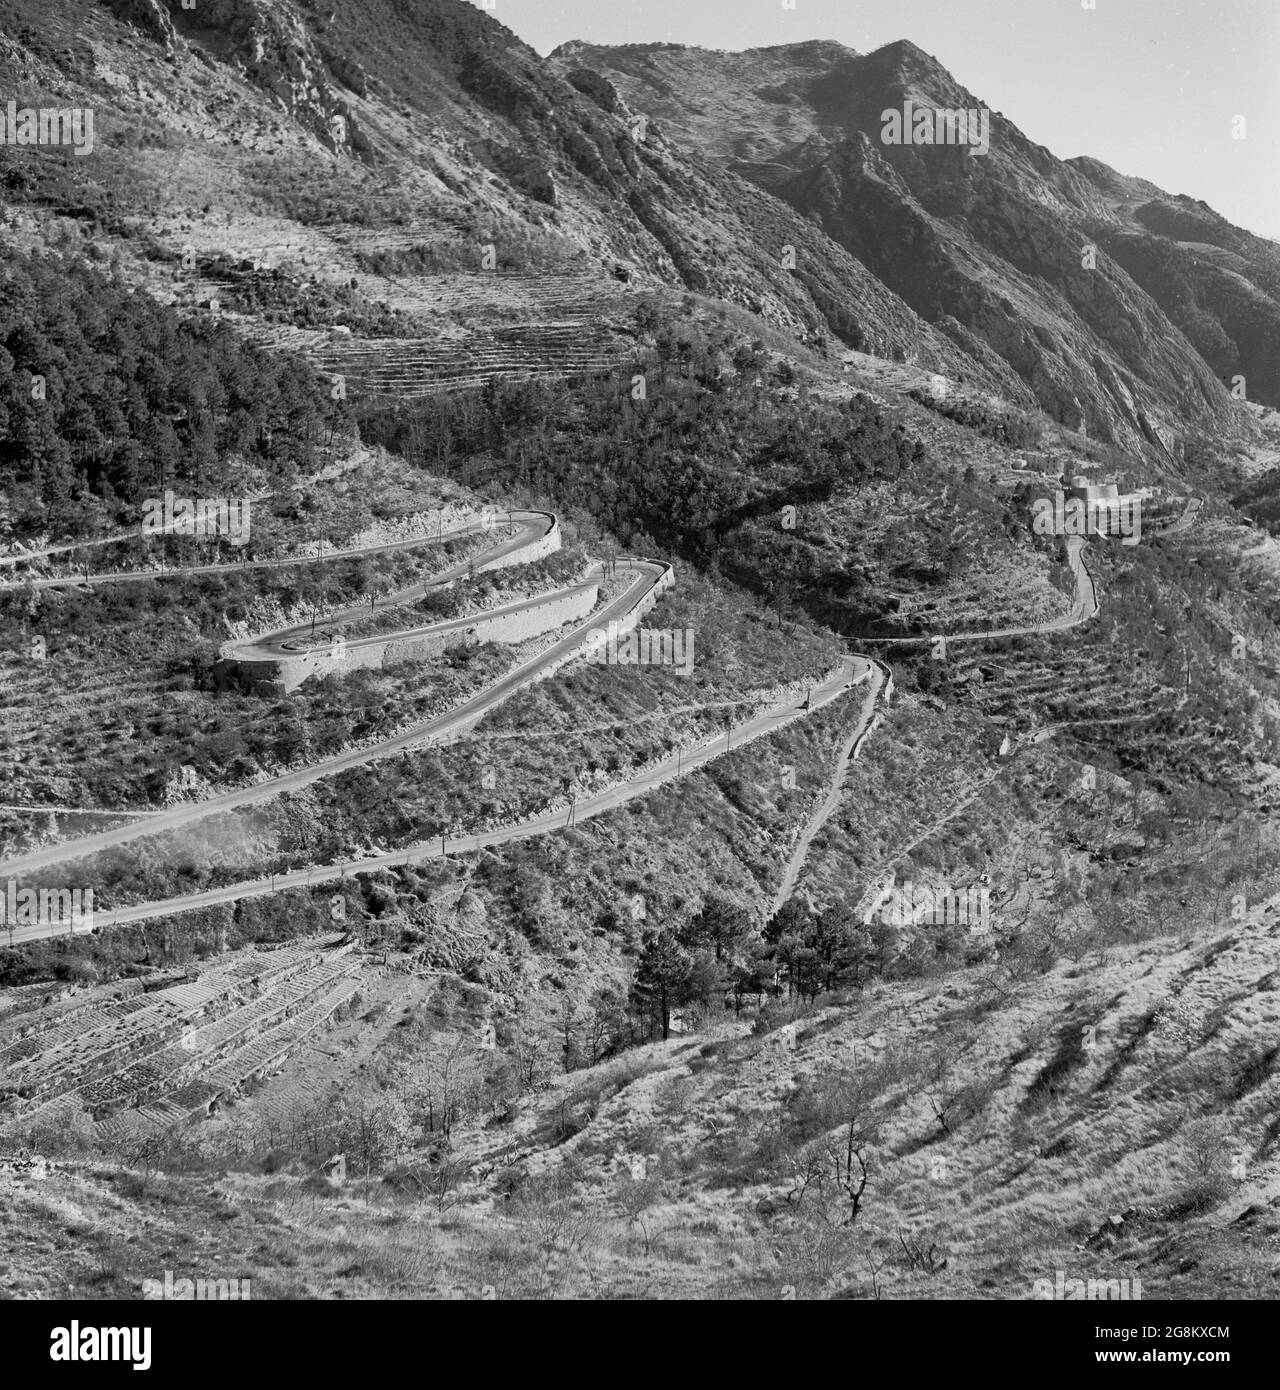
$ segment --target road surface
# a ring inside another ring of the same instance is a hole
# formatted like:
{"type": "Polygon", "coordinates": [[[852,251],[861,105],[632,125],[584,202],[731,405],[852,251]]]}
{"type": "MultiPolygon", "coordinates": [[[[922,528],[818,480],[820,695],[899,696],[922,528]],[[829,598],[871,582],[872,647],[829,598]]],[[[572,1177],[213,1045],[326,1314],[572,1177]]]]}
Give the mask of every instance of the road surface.
{"type": "MultiPolygon", "coordinates": [[[[524,549],[543,539],[555,527],[556,519],[550,512],[518,512],[504,513],[508,523],[517,526],[516,533],[485,551],[480,557],[472,556],[382,600],[381,610],[410,603],[469,574],[496,568],[524,549]]],[[[368,617],[375,609],[363,603],[329,613],[321,624],[306,622],[271,631],[243,641],[232,641],[223,645],[220,655],[229,660],[266,661],[330,647],[330,627],[368,617]]],[[[465,618],[397,632],[385,632],[344,642],[347,648],[383,644],[390,640],[474,626],[478,614],[465,618]]],[[[538,606],[568,589],[555,594],[544,594],[486,612],[483,616],[538,606]]],[[[480,523],[443,534],[447,538],[476,533],[490,528],[480,523]]],[[[420,539],[373,549],[378,550],[425,544],[420,539]]],[[[375,551],[344,551],[347,556],[375,551]]]]}
{"type": "Polygon", "coordinates": [[[1083,560],[1084,537],[1069,537],[1066,541],[1069,567],[1075,578],[1076,590],[1071,608],[1065,613],[1042,623],[965,633],[944,633],[896,637],[866,637],[859,641],[897,645],[931,645],[940,640],[947,644],[963,642],[980,642],[993,639],[1070,629],[1093,618],[1099,610],[1094,582],[1083,560]]]}
{"type": "Polygon", "coordinates": [[[138,824],[121,826],[0,861],[0,882],[57,863],[79,859],[118,845],[180,828],[216,814],[233,811],[304,787],[316,781],[384,758],[419,744],[445,742],[463,732],[516,691],[550,673],[585,645],[590,628],[605,628],[610,620],[625,618],[670,571],[671,566],[659,561],[635,559],[617,561],[619,570],[633,571],[631,584],[549,646],[456,707],[401,734],[365,748],[348,751],[250,786],[237,788],[197,802],[172,807],[138,824]]]}
{"type": "MultiPolygon", "coordinates": [[[[634,779],[578,799],[569,811],[561,808],[521,822],[470,835],[426,842],[343,864],[306,869],[150,903],[93,913],[93,925],[97,930],[209,906],[342,879],[349,875],[468,853],[542,835],[602,815],[701,768],[714,759],[739,748],[833,702],[868,678],[872,665],[862,657],[847,656],[835,672],[813,690],[808,703],[791,700],[764,711],[738,727],[689,750],[681,750],[640,773],[634,779]]],[[[68,935],[67,928],[42,924],[15,928],[11,937],[15,944],[42,937],[68,935]]],[[[154,821],[142,833],[156,833],[154,821]]],[[[0,879],[10,871],[0,865],[0,879]]]]}
{"type": "MultiPolygon", "coordinates": [[[[725,735],[663,761],[634,779],[581,799],[571,808],[477,834],[402,849],[347,864],[316,868],[94,915],[99,928],[241,899],[454,853],[467,853],[535,836],[603,814],[783,725],[827,704],[870,677],[871,686],[856,723],[838,758],[830,789],[805,826],[789,860],[774,906],[785,900],[800,877],[813,837],[838,806],[848,764],[864,736],[870,732],[878,698],[890,679],[886,668],[865,657],[849,656],[835,675],[815,690],[808,704],[771,709],[725,735]]],[[[517,690],[537,680],[584,650],[588,631],[630,614],[671,571],[663,562],[636,559],[616,562],[635,573],[632,583],[606,605],[543,651],[454,709],[389,740],[300,768],[268,781],[158,813],[144,821],[54,845],[0,863],[0,881],[144,837],[167,832],[215,814],[232,811],[426,742],[443,742],[459,735],[517,690]]],[[[1069,629],[1096,616],[1099,607],[1094,582],[1083,560],[1084,537],[1067,538],[1068,563],[1076,579],[1076,594],[1069,612],[1040,624],[947,635],[946,642],[973,641],[1069,629]]],[[[502,552],[530,543],[527,526],[555,525],[550,514],[514,514],[523,529],[480,563],[493,564],[502,552]]],[[[243,650],[270,653],[297,650],[302,628],[290,628],[258,639],[243,650]]],[[[42,925],[14,929],[13,941],[63,933],[67,928],[42,925]]],[[[901,645],[933,643],[933,636],[867,639],[901,645]]],[[[1181,519],[1163,533],[1185,529],[1201,504],[1192,502],[1181,519]]],[[[418,589],[445,581],[438,575],[418,589]]],[[[546,602],[547,594],[520,603],[546,602]]]]}

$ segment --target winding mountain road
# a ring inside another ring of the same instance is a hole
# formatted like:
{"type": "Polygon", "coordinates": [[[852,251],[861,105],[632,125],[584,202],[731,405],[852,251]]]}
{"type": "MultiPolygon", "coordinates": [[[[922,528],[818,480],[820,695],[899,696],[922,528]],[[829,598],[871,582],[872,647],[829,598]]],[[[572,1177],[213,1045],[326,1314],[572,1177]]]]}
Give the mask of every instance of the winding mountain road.
{"type": "MultiPolygon", "coordinates": [[[[468,853],[542,835],[602,815],[654,790],[700,769],[714,759],[739,748],[833,702],[865,680],[874,667],[866,659],[850,656],[800,704],[791,699],[763,711],[743,724],[692,749],[682,750],[652,765],[631,780],[579,798],[567,812],[561,808],[521,822],[478,833],[426,842],[346,863],[291,872],[155,902],[94,913],[94,930],[326,882],[339,881],[349,875],[468,853]]],[[[67,935],[67,928],[42,924],[15,928],[11,939],[16,943],[47,936],[67,935]]],[[[153,820],[139,830],[125,826],[126,838],[155,833],[159,827],[153,820]]],[[[110,833],[75,842],[76,854],[85,853],[84,846],[116,835],[110,833]]],[[[54,863],[65,857],[62,845],[20,862],[52,853],[54,863]]],[[[332,768],[305,769],[312,777],[330,775],[332,768]]],[[[8,865],[0,865],[0,877],[10,872],[8,865]]],[[[198,811],[209,806],[207,802],[190,809],[198,811]]],[[[271,796],[281,789],[277,786],[267,791],[271,796]]]]}
{"type": "MultiPolygon", "coordinates": [[[[491,531],[498,522],[493,518],[439,530],[435,534],[332,551],[312,556],[300,555],[249,560],[247,556],[238,562],[215,562],[206,565],[145,570],[104,572],[99,574],[40,578],[29,577],[0,583],[0,589],[23,588],[29,584],[36,589],[57,588],[89,588],[112,584],[187,576],[286,568],[365,557],[418,547],[491,531]]],[[[516,546],[527,544],[530,531],[522,530],[520,539],[512,538],[516,546]]],[[[103,544],[122,539],[136,540],[138,535],[131,533],[126,537],[112,537],[99,543],[103,544]]],[[[549,513],[511,513],[510,516],[551,517],[549,513]]],[[[10,563],[29,560],[32,556],[3,557],[10,563]]],[[[468,571],[464,562],[459,568],[463,574],[468,571]]]]}
{"type": "MultiPolygon", "coordinates": [[[[540,835],[604,814],[826,705],[869,679],[870,684],[857,718],[838,755],[828,791],[801,830],[773,901],[774,911],[795,889],[814,837],[838,807],[849,765],[878,721],[876,707],[893,686],[890,669],[873,659],[852,655],[800,705],[785,703],[758,714],[736,729],[664,759],[632,779],[579,799],[571,807],[491,830],[412,846],[338,865],[317,867],[95,914],[95,930],[343,878],[350,875],[484,849],[540,835]]],[[[588,631],[646,610],[652,594],[671,581],[671,566],[660,561],[633,559],[615,562],[635,575],[624,590],[545,649],[450,711],[378,744],[332,757],[254,785],[154,814],[139,822],[51,846],[0,863],[0,879],[71,860],[259,802],[423,743],[443,743],[459,737],[518,689],[548,675],[589,648],[588,631]]],[[[1091,619],[1099,610],[1095,584],[1083,560],[1084,538],[1070,537],[1066,543],[1069,566],[1077,582],[1072,609],[1043,623],[944,636],[946,642],[970,642],[1068,629],[1091,619]]],[[[494,566],[556,525],[549,513],[513,513],[509,519],[521,529],[478,561],[473,559],[387,600],[401,604],[462,573],[494,566]]],[[[235,645],[237,653],[259,659],[310,647],[310,627],[299,625],[235,645]]],[[[13,942],[66,933],[66,928],[41,924],[12,930],[13,942]]],[[[920,636],[866,640],[901,645],[932,643],[936,637],[920,636]]],[[[1199,505],[1195,504],[1166,532],[1185,528],[1199,505]]],[[[363,606],[332,615],[335,624],[364,613],[363,606]]],[[[567,591],[518,602],[531,606],[567,591]]],[[[467,618],[444,626],[467,625],[467,618]]],[[[363,641],[386,641],[386,634],[363,641]]]]}
{"type": "Polygon", "coordinates": [[[1099,608],[1094,581],[1083,561],[1084,537],[1067,537],[1066,542],[1068,566],[1075,579],[1076,588],[1071,608],[1065,613],[1039,624],[1017,626],[966,633],[947,633],[886,637],[868,637],[858,639],[870,643],[894,645],[931,645],[939,641],[947,645],[963,642],[980,642],[993,639],[1069,629],[1089,620],[1098,613],[1099,608]]]}
{"type": "Polygon", "coordinates": [[[130,841],[174,830],[221,812],[233,811],[303,787],[351,768],[363,766],[422,743],[443,743],[463,733],[520,688],[540,680],[586,648],[589,631],[629,617],[671,572],[671,566],[661,561],[635,559],[617,562],[619,569],[633,570],[634,576],[626,588],[539,653],[518,665],[485,689],[446,712],[393,737],[369,747],[348,751],[250,786],[232,789],[204,800],[172,807],[138,824],[121,826],[0,861],[0,880],[50,865],[75,860],[130,841]]]}
{"type": "MultiPolygon", "coordinates": [[[[814,838],[839,805],[849,764],[857,755],[860,740],[874,729],[878,720],[872,721],[871,716],[882,689],[891,692],[892,675],[878,661],[875,666],[883,675],[864,704],[862,715],[843,745],[837,760],[827,796],[819,804],[802,830],[785,869],[783,879],[771,902],[771,914],[776,912],[793,892],[801,874],[814,838]]],[[[1044,623],[973,633],[945,634],[945,643],[980,641],[995,637],[1022,636],[1071,628],[1089,620],[1099,612],[1095,584],[1083,560],[1084,537],[1067,538],[1068,564],[1076,578],[1076,592],[1070,611],[1044,623]]],[[[963,808],[952,808],[939,824],[929,828],[886,863],[894,862],[963,808]]],[[[907,645],[932,644],[940,637],[922,636],[884,639],[859,639],[907,645]]]]}

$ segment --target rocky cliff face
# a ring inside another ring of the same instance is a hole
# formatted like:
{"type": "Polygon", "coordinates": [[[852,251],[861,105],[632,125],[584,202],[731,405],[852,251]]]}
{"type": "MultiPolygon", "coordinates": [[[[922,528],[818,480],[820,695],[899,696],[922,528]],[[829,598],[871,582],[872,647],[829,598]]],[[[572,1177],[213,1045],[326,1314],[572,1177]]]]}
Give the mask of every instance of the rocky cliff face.
{"type": "Polygon", "coordinates": [[[1074,160],[1070,162],[1102,192],[1109,215],[1096,218],[1091,224],[1100,245],[1159,305],[1203,357],[1220,381],[1230,384],[1242,376],[1246,398],[1275,407],[1280,404],[1280,246],[1235,227],[1202,202],[1185,196],[1171,197],[1143,180],[1126,178],[1094,160],[1074,160]]]}
{"type": "Polygon", "coordinates": [[[864,56],[835,44],[805,44],[725,54],[663,45],[599,48],[574,42],[552,59],[605,75],[634,109],[652,112],[675,142],[696,148],[789,203],[859,260],[921,316],[963,345],[975,338],[1000,359],[1052,417],[1099,438],[1160,453],[1187,427],[1216,432],[1234,416],[1222,378],[1244,373],[1251,399],[1280,405],[1280,249],[1227,224],[1209,209],[1085,160],[1059,161],[997,113],[990,113],[990,149],[981,155],[953,146],[885,142],[884,111],[913,107],[979,111],[984,104],[917,46],[901,41],[864,56]]]}
{"type": "Polygon", "coordinates": [[[108,8],[116,15],[149,36],[171,53],[178,43],[178,37],[166,5],[160,0],[104,0],[108,8]]]}
{"type": "Polygon", "coordinates": [[[244,73],[296,121],[331,149],[366,157],[372,152],[345,97],[335,88],[338,83],[362,96],[367,90],[367,76],[361,66],[337,50],[323,50],[299,14],[267,0],[203,0],[186,8],[179,0],[103,0],[109,10],[159,44],[171,58],[183,51],[204,53],[244,73]]]}

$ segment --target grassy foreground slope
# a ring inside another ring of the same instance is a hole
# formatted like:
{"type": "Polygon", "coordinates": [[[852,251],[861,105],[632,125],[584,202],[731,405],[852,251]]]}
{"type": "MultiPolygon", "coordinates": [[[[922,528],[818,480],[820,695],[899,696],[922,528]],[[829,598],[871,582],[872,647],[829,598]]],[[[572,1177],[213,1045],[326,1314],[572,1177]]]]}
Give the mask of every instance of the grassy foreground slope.
{"type": "MultiPolygon", "coordinates": [[[[310,1122],[267,1128],[235,1110],[168,1156],[167,1172],[68,1158],[48,1180],[0,1168],[7,1290],[15,1295],[134,1297],[142,1279],[199,1270],[253,1278],[253,1297],[511,1297],[778,1298],[1032,1298],[1036,1279],[1140,1279],[1144,1301],[1186,1297],[1271,1298],[1279,1272],[1280,1176],[1274,1162],[1276,1071],[1275,909],[1268,906],[1208,940],[1152,941],[1018,980],[999,966],[921,986],[890,986],[757,1025],[728,1023],[576,1072],[502,1109],[485,1124],[459,1124],[429,1154],[388,1152],[422,1114],[387,1104],[364,1118],[382,1137],[361,1147],[358,1126],[345,1134],[352,1173],[341,1191],[308,1174],[340,1131],[326,1128],[317,1107],[310,1122]],[[235,1134],[247,1152],[229,1167],[210,1150],[235,1134]],[[362,1153],[390,1169],[383,1179],[358,1174],[362,1153]]],[[[408,1040],[441,1021],[417,984],[386,1018],[408,1040]]],[[[422,1052],[405,1042],[392,1049],[405,1078],[422,1052]]]]}

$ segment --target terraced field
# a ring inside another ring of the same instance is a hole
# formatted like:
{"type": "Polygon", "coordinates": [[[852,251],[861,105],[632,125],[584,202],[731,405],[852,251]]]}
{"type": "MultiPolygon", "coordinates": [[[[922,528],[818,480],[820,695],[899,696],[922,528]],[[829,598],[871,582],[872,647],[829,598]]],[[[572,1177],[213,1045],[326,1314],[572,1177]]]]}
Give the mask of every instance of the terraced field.
{"type": "Polygon", "coordinates": [[[49,728],[76,722],[87,728],[105,730],[142,721],[155,702],[155,684],[144,671],[134,675],[114,674],[97,683],[71,687],[53,664],[32,663],[24,673],[26,681],[16,682],[0,696],[0,713],[5,725],[6,756],[15,766],[39,761],[37,755],[46,742],[49,728]]]}
{"type": "Polygon", "coordinates": [[[5,1095],[0,1101],[0,1133],[19,1120],[24,1130],[87,1110],[100,1139],[118,1141],[210,1112],[249,1081],[274,1073],[297,1047],[360,994],[362,963],[353,953],[355,942],[339,933],[283,947],[236,953],[190,977],[182,977],[148,993],[136,981],[50,1002],[46,991],[15,992],[11,1007],[0,1020],[0,1074],[5,1077],[5,1095]]]}
{"type": "Polygon", "coordinates": [[[481,387],[491,380],[572,377],[606,371],[627,359],[629,342],[606,325],[577,318],[536,324],[473,328],[464,339],[436,338],[329,341],[312,349],[311,356],[321,371],[341,376],[362,393],[409,399],[441,391],[481,387]]]}
{"type": "MultiPolygon", "coordinates": [[[[625,317],[628,307],[627,293],[622,284],[598,272],[566,270],[537,273],[477,272],[393,277],[355,276],[364,291],[402,311],[477,323],[487,321],[504,324],[572,322],[589,323],[625,317]]],[[[413,237],[405,237],[404,246],[413,244],[413,237]]]]}
{"type": "MultiPolygon", "coordinates": [[[[228,299],[238,284],[233,277],[209,275],[185,279],[179,287],[181,300],[195,306],[218,300],[224,313],[247,336],[269,347],[302,352],[327,374],[342,375],[356,391],[409,399],[445,389],[471,389],[494,379],[575,377],[607,370],[626,360],[634,352],[633,299],[620,283],[596,271],[516,273],[480,272],[392,277],[357,272],[349,277],[367,300],[399,311],[433,330],[420,336],[354,337],[338,322],[328,329],[282,325],[228,310],[228,299]]],[[[384,233],[375,249],[404,250],[422,241],[407,232],[390,243],[384,233]]]]}

